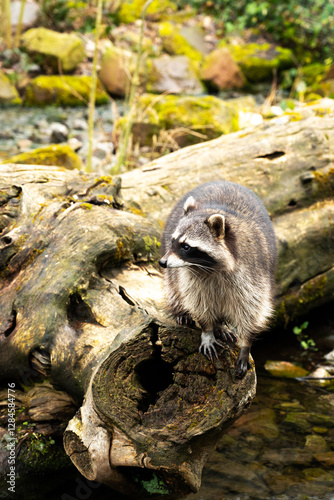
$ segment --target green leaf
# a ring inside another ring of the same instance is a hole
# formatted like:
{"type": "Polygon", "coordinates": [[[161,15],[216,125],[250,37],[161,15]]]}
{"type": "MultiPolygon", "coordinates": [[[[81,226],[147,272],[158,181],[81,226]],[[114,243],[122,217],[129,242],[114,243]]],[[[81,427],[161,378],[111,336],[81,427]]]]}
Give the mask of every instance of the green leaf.
{"type": "Polygon", "coordinates": [[[303,330],[304,330],[308,327],[309,323],[308,321],[305,321],[301,326],[300,328],[303,330]]]}

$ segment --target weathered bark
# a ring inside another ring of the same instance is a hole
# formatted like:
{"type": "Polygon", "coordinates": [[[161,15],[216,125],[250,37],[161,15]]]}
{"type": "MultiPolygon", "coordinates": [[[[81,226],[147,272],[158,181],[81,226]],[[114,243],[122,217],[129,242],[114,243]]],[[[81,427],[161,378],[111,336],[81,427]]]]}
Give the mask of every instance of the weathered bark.
{"type": "MultiPolygon", "coordinates": [[[[21,381],[26,385],[37,376],[48,380],[55,388],[42,392],[44,399],[39,415],[33,410],[40,384],[18,397],[24,398],[27,415],[45,435],[61,433],[70,412],[73,416],[64,434],[65,449],[75,465],[88,479],[100,481],[138,498],[149,494],[179,496],[198,489],[203,464],[221,434],[251,402],[255,391],[254,366],[242,381],[234,379],[234,364],[239,348],[227,345],[214,366],[198,352],[200,331],[178,326],[164,314],[160,272],[153,263],[156,258],[161,228],[171,207],[179,196],[201,182],[224,178],[247,185],[260,195],[273,218],[280,252],[278,276],[279,317],[286,320],[332,299],[334,290],[333,198],[334,172],[331,146],[334,142],[333,114],[227,136],[182,150],[122,176],[124,209],[120,210],[119,184],[110,178],[95,179],[93,175],[82,175],[51,167],[0,166],[0,273],[0,380],[21,381]],[[51,402],[60,401],[64,392],[69,396],[63,418],[51,402]],[[56,415],[50,428],[50,414],[56,415]]],[[[6,417],[3,405],[1,411],[3,423],[6,417]]]]}

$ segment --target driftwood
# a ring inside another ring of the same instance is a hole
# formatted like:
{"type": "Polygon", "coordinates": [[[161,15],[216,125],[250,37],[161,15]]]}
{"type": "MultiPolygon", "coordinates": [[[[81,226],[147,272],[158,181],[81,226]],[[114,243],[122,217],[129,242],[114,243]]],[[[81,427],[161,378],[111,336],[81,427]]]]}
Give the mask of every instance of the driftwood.
{"type": "MultiPolygon", "coordinates": [[[[0,381],[17,383],[16,404],[18,422],[29,420],[32,432],[47,436],[64,435],[64,446],[73,463],[86,478],[99,481],[137,498],[153,495],[182,496],[199,488],[202,467],[221,434],[250,403],[256,392],[254,366],[241,381],[234,378],[234,364],[239,348],[227,345],[214,365],[198,353],[200,331],[178,326],[164,314],[160,272],[155,265],[160,233],[168,212],[177,198],[199,183],[224,177],[248,186],[262,198],[273,218],[279,244],[278,297],[278,320],[287,321],[332,299],[334,290],[333,197],[333,114],[231,135],[181,150],[122,176],[122,202],[119,180],[75,173],[54,167],[4,165],[0,167],[0,274],[0,381]]],[[[0,396],[2,435],[6,432],[6,389],[0,396]]],[[[18,440],[29,456],[26,432],[23,439],[18,429],[18,440]]],[[[5,472],[7,452],[1,451],[0,461],[5,472]]]]}

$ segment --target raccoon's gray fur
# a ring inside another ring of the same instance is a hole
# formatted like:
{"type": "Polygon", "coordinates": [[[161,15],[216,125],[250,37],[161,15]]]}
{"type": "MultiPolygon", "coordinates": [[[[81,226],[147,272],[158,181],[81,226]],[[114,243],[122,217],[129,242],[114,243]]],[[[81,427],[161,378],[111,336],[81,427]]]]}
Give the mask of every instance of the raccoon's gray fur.
{"type": "Polygon", "coordinates": [[[217,354],[215,345],[221,345],[221,340],[226,341],[238,342],[241,348],[236,366],[236,376],[243,377],[249,367],[249,354],[254,335],[265,328],[273,312],[274,277],[277,255],[275,234],[267,211],[257,196],[246,188],[228,181],[218,181],[204,184],[187,193],[177,204],[172,211],[166,223],[162,240],[162,248],[163,256],[158,263],[165,268],[165,292],[170,311],[180,324],[197,322],[202,330],[200,351],[212,360],[217,354]]]}

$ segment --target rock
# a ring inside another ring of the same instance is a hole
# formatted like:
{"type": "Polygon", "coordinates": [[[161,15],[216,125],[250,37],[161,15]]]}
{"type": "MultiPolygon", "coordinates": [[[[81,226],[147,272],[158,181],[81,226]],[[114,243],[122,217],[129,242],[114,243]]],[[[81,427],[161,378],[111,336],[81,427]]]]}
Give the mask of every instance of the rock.
{"type": "Polygon", "coordinates": [[[67,145],[51,145],[51,146],[40,148],[27,152],[16,155],[1,163],[30,164],[55,166],[60,166],[70,170],[81,168],[81,161],[79,156],[67,145]]]}
{"type": "Polygon", "coordinates": [[[245,83],[245,78],[241,70],[232,57],[227,48],[218,48],[209,54],[205,59],[202,66],[200,74],[202,79],[210,86],[216,89],[222,90],[236,88],[242,88],[245,83]]]}
{"type": "Polygon", "coordinates": [[[82,148],[83,144],[80,140],[75,137],[71,137],[68,141],[68,144],[72,150],[76,152],[82,148]]]}
{"type": "Polygon", "coordinates": [[[99,72],[99,77],[105,88],[110,94],[122,97],[129,93],[131,81],[131,76],[134,70],[136,62],[135,61],[136,56],[129,51],[113,46],[106,50],[101,61],[101,68],[99,72]]]}
{"type": "MultiPolygon", "coordinates": [[[[30,2],[25,2],[23,17],[22,22],[22,26],[26,28],[34,25],[38,17],[40,10],[40,6],[33,1],[28,1],[30,2]]],[[[10,6],[11,22],[12,26],[17,26],[19,22],[22,1],[18,0],[10,1],[10,6]]]]}
{"type": "Polygon", "coordinates": [[[50,138],[52,143],[59,143],[66,142],[68,138],[69,134],[69,131],[66,125],[63,124],[58,122],[54,122],[50,124],[51,137],[50,138]]]}
{"type": "Polygon", "coordinates": [[[113,152],[114,148],[114,146],[112,142],[102,142],[97,144],[94,148],[93,156],[100,160],[105,160],[109,159],[113,152]]]}
{"type": "Polygon", "coordinates": [[[310,467],[312,468],[307,468],[302,471],[304,476],[307,481],[332,481],[334,478],[333,474],[331,474],[323,469],[314,467],[310,467]]]}
{"type": "MultiPolygon", "coordinates": [[[[89,97],[92,80],[90,76],[56,76],[39,76],[32,80],[27,86],[25,90],[25,97],[24,101],[27,106],[44,106],[48,105],[61,106],[81,106],[89,103],[89,97]]],[[[96,104],[103,104],[108,102],[108,97],[98,80],[96,94],[96,104]]]]}
{"type": "Polygon", "coordinates": [[[292,428],[296,431],[301,432],[310,432],[312,426],[310,422],[309,421],[309,414],[305,412],[297,412],[293,411],[288,413],[284,421],[284,424],[288,427],[292,428]]]}
{"type": "Polygon", "coordinates": [[[22,151],[29,150],[32,144],[32,141],[28,139],[22,139],[17,142],[17,145],[21,152],[22,151]]]}
{"type": "Polygon", "coordinates": [[[268,487],[272,491],[277,495],[283,493],[289,487],[299,482],[299,480],[295,477],[284,475],[274,470],[270,470],[264,474],[263,478],[265,481],[268,487]]]}
{"type": "Polygon", "coordinates": [[[326,441],[323,437],[313,434],[311,434],[306,436],[305,449],[313,452],[314,453],[318,453],[327,452],[329,447],[326,441]]]}
{"type": "Polygon", "coordinates": [[[180,29],[180,33],[189,44],[198,51],[204,55],[208,54],[209,50],[206,44],[205,39],[205,33],[201,27],[197,25],[192,26],[182,26],[180,29]]]}
{"type": "Polygon", "coordinates": [[[334,466],[334,451],[329,451],[327,452],[314,454],[315,459],[317,460],[323,465],[327,467],[331,467],[334,466]]]}
{"type": "MultiPolygon", "coordinates": [[[[140,32],[129,31],[126,26],[116,28],[113,32],[113,37],[115,41],[115,45],[120,48],[122,48],[131,52],[137,53],[138,51],[140,39],[140,32]]],[[[143,36],[142,41],[142,47],[143,53],[148,56],[156,57],[161,55],[161,48],[155,40],[148,36],[143,36]]]]}
{"type": "Polygon", "coordinates": [[[32,55],[38,55],[44,67],[51,67],[54,71],[58,72],[58,64],[61,63],[61,70],[65,72],[73,71],[85,58],[85,54],[84,45],[81,39],[75,33],[60,33],[41,27],[31,29],[25,32],[22,37],[22,46],[32,55]]]}
{"type": "MultiPolygon", "coordinates": [[[[213,96],[196,97],[190,96],[162,96],[158,99],[153,94],[145,94],[139,97],[137,105],[137,115],[143,116],[142,121],[134,124],[132,131],[134,138],[134,143],[138,142],[142,145],[151,145],[153,135],[157,135],[160,130],[167,130],[171,141],[182,147],[218,137],[218,136],[232,132],[238,129],[238,112],[229,104],[213,96]]],[[[115,123],[117,132],[124,126],[125,118],[121,118],[115,123]]]]}
{"type": "Polygon", "coordinates": [[[15,86],[11,84],[11,83],[7,76],[0,69],[0,105],[21,105],[22,101],[15,86]]]}
{"type": "Polygon", "coordinates": [[[313,377],[314,379],[309,378],[308,383],[311,383],[310,384],[322,387],[327,387],[333,385],[334,381],[330,378],[330,373],[323,367],[318,367],[317,369],[309,374],[309,377],[313,377]]]}
{"type": "MultiPolygon", "coordinates": [[[[120,7],[117,13],[117,16],[120,23],[132,23],[137,19],[141,18],[143,8],[147,0],[122,0],[120,7]]],[[[153,0],[149,6],[146,15],[146,19],[153,21],[158,21],[167,15],[172,13],[177,10],[177,5],[173,2],[169,0],[153,0]]]]}
{"type": "Polygon", "coordinates": [[[267,361],[263,367],[272,375],[276,377],[291,378],[302,377],[307,376],[309,372],[303,368],[293,363],[285,361],[267,361]]]}
{"type": "Polygon", "coordinates": [[[279,429],[275,421],[276,419],[275,410],[269,409],[263,409],[255,410],[251,409],[251,411],[244,415],[239,418],[234,425],[234,430],[239,433],[245,430],[250,433],[262,436],[268,439],[273,439],[278,437],[279,433],[279,429]]]}
{"type": "Polygon", "coordinates": [[[294,66],[293,57],[290,49],[284,48],[268,43],[245,43],[233,41],[224,41],[219,44],[219,47],[228,49],[233,59],[240,67],[247,80],[251,82],[258,82],[272,79],[274,70],[282,70],[294,66]]]}
{"type": "Polygon", "coordinates": [[[177,94],[189,94],[194,95],[203,93],[204,88],[197,75],[197,69],[189,58],[185,56],[168,56],[166,54],[158,58],[152,58],[147,61],[148,73],[149,74],[146,88],[148,92],[153,92],[162,93],[167,92],[177,94]]]}
{"type": "Polygon", "coordinates": [[[169,22],[162,22],[159,27],[159,34],[162,40],[163,47],[166,52],[171,55],[185,55],[194,62],[198,64],[202,59],[203,55],[187,41],[176,24],[169,22]]]}
{"type": "Polygon", "coordinates": [[[88,130],[88,124],[86,120],[81,118],[76,118],[73,122],[73,129],[78,130],[88,130]]]}

